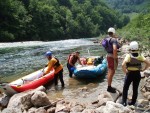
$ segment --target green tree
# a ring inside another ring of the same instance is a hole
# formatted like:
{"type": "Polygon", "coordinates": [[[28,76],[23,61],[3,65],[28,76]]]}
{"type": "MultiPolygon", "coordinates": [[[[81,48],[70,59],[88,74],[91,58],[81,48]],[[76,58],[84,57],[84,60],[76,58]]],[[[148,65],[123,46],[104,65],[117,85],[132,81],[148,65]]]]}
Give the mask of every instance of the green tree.
{"type": "Polygon", "coordinates": [[[27,25],[30,21],[31,19],[27,14],[27,12],[22,3],[22,2],[15,0],[1,0],[0,3],[0,32],[1,36],[0,37],[0,41],[11,41],[22,40],[19,38],[25,39],[26,30],[25,32],[25,30],[27,25]]]}

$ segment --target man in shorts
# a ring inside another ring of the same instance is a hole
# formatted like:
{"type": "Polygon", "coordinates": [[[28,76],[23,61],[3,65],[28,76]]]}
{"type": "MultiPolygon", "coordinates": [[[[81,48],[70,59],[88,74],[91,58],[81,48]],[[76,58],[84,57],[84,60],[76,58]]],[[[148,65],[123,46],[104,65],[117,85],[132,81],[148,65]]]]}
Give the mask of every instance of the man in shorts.
{"type": "Polygon", "coordinates": [[[117,70],[118,62],[118,57],[117,52],[118,46],[117,37],[115,37],[115,29],[111,27],[108,29],[108,35],[110,36],[107,36],[111,38],[110,39],[109,43],[111,44],[112,50],[113,51],[107,52],[107,56],[108,68],[108,76],[107,74],[108,86],[107,91],[112,93],[116,93],[116,89],[112,87],[111,88],[112,79],[115,73],[116,68],[117,70]]]}

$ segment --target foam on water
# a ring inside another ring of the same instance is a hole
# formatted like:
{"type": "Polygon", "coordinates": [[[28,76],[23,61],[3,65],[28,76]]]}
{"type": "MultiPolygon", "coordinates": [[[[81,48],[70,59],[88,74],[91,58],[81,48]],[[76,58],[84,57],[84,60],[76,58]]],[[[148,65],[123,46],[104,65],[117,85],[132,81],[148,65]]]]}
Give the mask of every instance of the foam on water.
{"type": "Polygon", "coordinates": [[[48,46],[52,47],[49,49],[53,50],[57,50],[57,49],[61,50],[70,48],[84,45],[93,45],[93,42],[89,41],[85,39],[71,39],[67,40],[53,41],[46,42],[38,41],[34,41],[20,42],[4,43],[0,43],[0,48],[6,48],[21,47],[27,47],[42,46],[48,46]]]}

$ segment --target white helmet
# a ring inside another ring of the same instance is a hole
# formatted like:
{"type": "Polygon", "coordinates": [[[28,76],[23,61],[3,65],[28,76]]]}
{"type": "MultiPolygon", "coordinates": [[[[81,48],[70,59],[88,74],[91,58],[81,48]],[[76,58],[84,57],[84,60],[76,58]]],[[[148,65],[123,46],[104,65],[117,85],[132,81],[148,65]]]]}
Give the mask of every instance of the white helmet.
{"type": "Polygon", "coordinates": [[[139,46],[137,42],[136,41],[132,41],[130,44],[130,50],[138,50],[139,48],[139,46]]]}
{"type": "Polygon", "coordinates": [[[113,32],[111,33],[115,34],[115,29],[112,27],[111,26],[108,30],[108,32],[113,32]]]}

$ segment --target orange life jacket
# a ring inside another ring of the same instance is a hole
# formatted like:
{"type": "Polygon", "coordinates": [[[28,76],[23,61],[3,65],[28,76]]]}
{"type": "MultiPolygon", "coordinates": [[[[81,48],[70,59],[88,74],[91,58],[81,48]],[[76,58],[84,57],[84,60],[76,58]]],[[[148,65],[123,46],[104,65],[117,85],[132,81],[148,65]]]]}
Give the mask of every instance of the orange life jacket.
{"type": "Polygon", "coordinates": [[[77,62],[78,58],[75,54],[70,54],[67,61],[68,61],[69,64],[70,57],[73,56],[73,58],[71,62],[74,66],[76,62],[77,62]]]}

